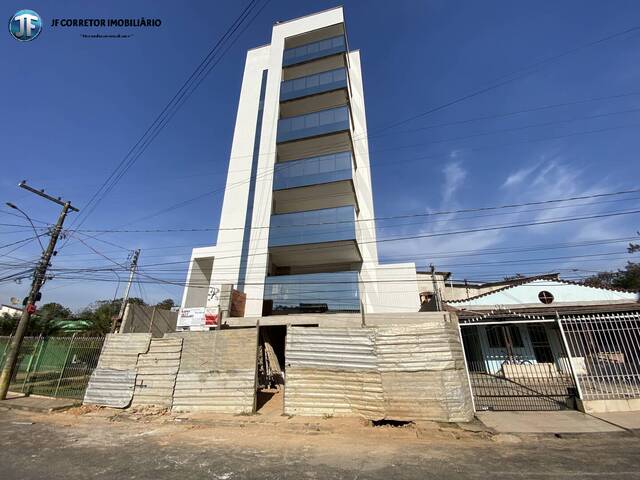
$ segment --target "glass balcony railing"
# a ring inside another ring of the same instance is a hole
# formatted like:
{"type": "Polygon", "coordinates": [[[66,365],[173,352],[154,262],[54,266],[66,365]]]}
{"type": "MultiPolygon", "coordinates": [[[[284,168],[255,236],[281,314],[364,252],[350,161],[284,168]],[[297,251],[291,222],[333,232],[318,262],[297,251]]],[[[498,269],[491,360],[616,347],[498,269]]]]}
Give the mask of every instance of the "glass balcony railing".
{"type": "Polygon", "coordinates": [[[278,124],[277,141],[278,143],[337,132],[348,130],[350,129],[349,111],[347,105],[293,117],[289,117],[280,119],[278,124]]]}
{"type": "Polygon", "coordinates": [[[286,246],[352,240],[356,240],[355,223],[355,210],[353,206],[345,206],[341,207],[272,215],[269,234],[269,247],[286,246]]]}
{"type": "Polygon", "coordinates": [[[278,190],[333,182],[352,179],[352,158],[350,152],[339,152],[339,153],[309,158],[281,163],[275,164],[273,189],[278,190]]]}
{"type": "Polygon", "coordinates": [[[273,301],[272,314],[305,313],[341,312],[360,312],[360,306],[358,280],[358,272],[354,271],[293,275],[270,276],[265,278],[264,299],[273,301]]]}
{"type": "Polygon", "coordinates": [[[332,55],[346,51],[346,41],[344,35],[338,36],[284,50],[283,59],[283,66],[285,67],[304,62],[332,55]]]}
{"type": "Polygon", "coordinates": [[[310,95],[336,90],[342,88],[347,88],[347,74],[345,68],[341,68],[289,80],[282,82],[280,93],[280,100],[285,101],[303,97],[310,95]]]}

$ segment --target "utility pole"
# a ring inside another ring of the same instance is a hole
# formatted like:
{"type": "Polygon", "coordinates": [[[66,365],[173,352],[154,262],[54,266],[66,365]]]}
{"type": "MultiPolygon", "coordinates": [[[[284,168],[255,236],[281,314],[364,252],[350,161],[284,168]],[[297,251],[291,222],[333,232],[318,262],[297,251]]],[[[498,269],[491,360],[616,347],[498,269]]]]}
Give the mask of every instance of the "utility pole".
{"type": "Polygon", "coordinates": [[[122,301],[119,312],[118,316],[113,319],[112,326],[112,333],[118,332],[122,323],[124,317],[126,306],[128,299],[131,287],[135,274],[137,268],[137,264],[140,253],[140,249],[136,249],[133,254],[130,267],[130,271],[129,278],[122,301]]]}
{"type": "Polygon", "coordinates": [[[70,201],[63,201],[60,197],[56,198],[49,195],[42,190],[37,190],[26,184],[26,181],[21,181],[18,186],[62,206],[62,210],[55,226],[51,232],[48,247],[43,253],[35,269],[30,291],[25,303],[24,308],[15,333],[11,341],[6,357],[5,364],[0,375],[0,400],[5,400],[17,361],[19,351],[32,314],[36,311],[35,303],[41,298],[40,290],[45,281],[47,269],[50,265],[51,258],[56,254],[55,247],[63,226],[64,221],[69,210],[79,213],[79,209],[72,206],[70,201]]]}
{"type": "Polygon", "coordinates": [[[430,268],[432,278],[434,294],[435,306],[437,311],[442,311],[443,309],[442,302],[441,293],[439,289],[435,273],[435,266],[431,263],[430,268]]]}

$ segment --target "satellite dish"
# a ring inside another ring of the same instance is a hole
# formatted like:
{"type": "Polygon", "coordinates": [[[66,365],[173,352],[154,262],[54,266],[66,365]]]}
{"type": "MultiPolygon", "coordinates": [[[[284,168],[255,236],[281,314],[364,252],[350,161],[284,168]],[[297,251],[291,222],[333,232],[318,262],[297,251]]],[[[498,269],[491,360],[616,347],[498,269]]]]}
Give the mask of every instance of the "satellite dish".
{"type": "Polygon", "coordinates": [[[12,305],[17,305],[19,302],[18,298],[14,297],[11,297],[10,301],[12,305]]]}

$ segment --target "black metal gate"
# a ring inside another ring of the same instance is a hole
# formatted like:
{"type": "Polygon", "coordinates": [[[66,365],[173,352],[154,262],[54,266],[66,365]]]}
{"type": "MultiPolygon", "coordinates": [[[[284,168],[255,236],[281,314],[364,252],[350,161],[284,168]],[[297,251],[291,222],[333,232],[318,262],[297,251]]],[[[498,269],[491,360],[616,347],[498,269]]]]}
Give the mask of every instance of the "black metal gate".
{"type": "Polygon", "coordinates": [[[577,390],[569,361],[559,329],[556,322],[492,322],[484,324],[461,324],[461,331],[469,377],[475,405],[476,411],[497,410],[525,411],[574,409],[577,390]]]}

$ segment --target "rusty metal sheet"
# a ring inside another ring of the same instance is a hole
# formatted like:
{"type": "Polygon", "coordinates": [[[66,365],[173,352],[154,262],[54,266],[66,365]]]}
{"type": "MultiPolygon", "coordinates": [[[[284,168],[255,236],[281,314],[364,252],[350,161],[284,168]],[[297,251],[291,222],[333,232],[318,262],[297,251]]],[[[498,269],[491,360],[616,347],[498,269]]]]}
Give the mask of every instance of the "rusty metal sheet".
{"type": "Polygon", "coordinates": [[[125,408],[130,405],[133,394],[136,375],[135,370],[117,370],[105,368],[96,368],[90,378],[83,403],[119,408],[125,408]]]}
{"type": "Polygon", "coordinates": [[[136,368],[137,375],[132,405],[137,406],[149,405],[166,407],[171,408],[176,378],[181,361],[182,338],[153,338],[148,352],[139,356],[136,368]]]}

